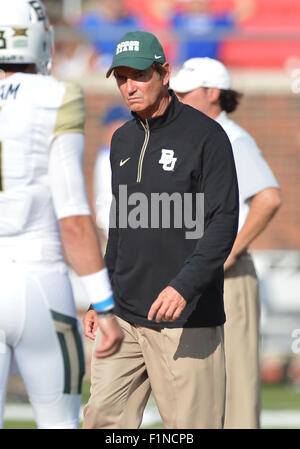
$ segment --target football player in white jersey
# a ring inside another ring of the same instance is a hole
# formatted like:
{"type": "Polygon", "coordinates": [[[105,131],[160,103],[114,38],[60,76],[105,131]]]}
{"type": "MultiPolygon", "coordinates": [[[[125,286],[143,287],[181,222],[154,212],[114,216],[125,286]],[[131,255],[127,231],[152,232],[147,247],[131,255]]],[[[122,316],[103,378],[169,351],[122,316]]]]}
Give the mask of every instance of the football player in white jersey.
{"type": "Polygon", "coordinates": [[[62,245],[72,266],[82,280],[87,292],[87,302],[91,302],[99,317],[94,330],[99,327],[102,333],[102,344],[94,350],[97,357],[107,357],[120,349],[123,335],[112,312],[114,304],[111,287],[100,249],[87,198],[82,166],[85,142],[84,135],[85,114],[83,94],[77,85],[61,83],[49,75],[53,50],[53,33],[43,4],[38,0],[11,0],[1,3],[0,20],[0,286],[0,428],[3,424],[7,381],[13,356],[28,391],[38,428],[78,428],[82,378],[84,373],[84,354],[72,290],[62,250],[62,245]]]}

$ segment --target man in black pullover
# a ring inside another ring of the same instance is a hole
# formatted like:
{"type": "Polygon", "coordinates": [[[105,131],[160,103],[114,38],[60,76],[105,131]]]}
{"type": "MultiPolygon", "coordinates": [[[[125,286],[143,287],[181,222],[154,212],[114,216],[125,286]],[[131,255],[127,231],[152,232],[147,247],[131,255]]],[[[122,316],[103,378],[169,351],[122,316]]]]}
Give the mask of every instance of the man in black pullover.
{"type": "MultiPolygon", "coordinates": [[[[149,33],[139,31],[127,33],[117,44],[114,59],[107,76],[113,73],[125,103],[132,112],[133,118],[115,132],[111,144],[112,192],[114,197],[106,256],[106,262],[114,289],[115,313],[125,335],[120,353],[103,360],[94,357],[92,361],[91,396],[85,410],[84,428],[136,428],[140,426],[144,408],[152,390],[165,428],[221,428],[223,424],[225,383],[223,328],[225,317],[223,302],[223,265],[230,252],[236,236],[238,223],[238,189],[232,149],[226,134],[216,122],[200,112],[180,102],[168,88],[170,69],[161,46],[155,36],[149,33]]],[[[85,334],[93,339],[96,328],[96,311],[90,310],[85,319],[85,334]]],[[[95,345],[101,337],[98,332],[95,345]]]]}

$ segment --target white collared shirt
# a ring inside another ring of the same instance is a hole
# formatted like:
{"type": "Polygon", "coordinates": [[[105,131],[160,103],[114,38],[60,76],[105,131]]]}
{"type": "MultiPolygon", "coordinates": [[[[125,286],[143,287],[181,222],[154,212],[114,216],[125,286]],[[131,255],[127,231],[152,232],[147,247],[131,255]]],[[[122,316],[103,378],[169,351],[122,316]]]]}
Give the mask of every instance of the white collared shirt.
{"type": "Polygon", "coordinates": [[[239,232],[242,227],[248,214],[252,197],[264,189],[272,187],[279,188],[278,183],[272,171],[263,156],[254,139],[240,126],[228,117],[226,112],[222,111],[216,119],[216,120],[223,128],[227,134],[231,143],[233,151],[236,167],[239,189],[240,208],[239,217],[239,232]]]}

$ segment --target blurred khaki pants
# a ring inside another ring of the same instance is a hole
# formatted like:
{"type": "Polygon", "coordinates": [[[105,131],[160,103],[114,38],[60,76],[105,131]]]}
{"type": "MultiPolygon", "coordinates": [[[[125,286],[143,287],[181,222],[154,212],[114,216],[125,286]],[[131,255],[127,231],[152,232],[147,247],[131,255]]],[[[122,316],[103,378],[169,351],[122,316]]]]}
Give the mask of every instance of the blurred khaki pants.
{"type": "Polygon", "coordinates": [[[258,282],[252,258],[248,255],[241,257],[235,265],[225,273],[224,298],[226,317],[226,322],[224,326],[225,355],[226,363],[226,387],[225,428],[259,428],[260,404],[260,378],[259,355],[259,321],[260,307],[258,289],[258,282]]]}
{"type": "MultiPolygon", "coordinates": [[[[118,319],[125,335],[121,350],[113,356],[103,359],[92,358],[91,375],[91,396],[85,408],[83,428],[113,429],[138,428],[142,422],[143,412],[152,390],[165,428],[191,428],[222,428],[224,416],[225,384],[225,369],[223,339],[223,327],[159,329],[129,324],[125,320],[118,319]]],[[[95,344],[99,343],[101,337],[98,332],[95,344]]]]}

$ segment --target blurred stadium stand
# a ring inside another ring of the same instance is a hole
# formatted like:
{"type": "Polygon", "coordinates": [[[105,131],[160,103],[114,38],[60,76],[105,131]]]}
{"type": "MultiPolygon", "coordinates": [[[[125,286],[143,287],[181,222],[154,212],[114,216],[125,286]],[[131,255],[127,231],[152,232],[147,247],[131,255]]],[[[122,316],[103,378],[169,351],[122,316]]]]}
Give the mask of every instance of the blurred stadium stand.
{"type": "MultiPolygon", "coordinates": [[[[233,118],[244,127],[256,138],[265,158],[272,168],[282,188],[283,205],[269,227],[255,242],[252,249],[261,283],[262,299],[262,347],[264,355],[272,354],[282,360],[298,359],[298,355],[292,353],[292,331],[300,327],[300,133],[299,123],[300,103],[300,0],[255,0],[255,8],[252,16],[222,38],[221,59],[232,71],[234,88],[244,93],[240,108],[233,114],[233,118]]],[[[85,0],[50,0],[45,2],[50,10],[55,27],[58,41],[58,53],[54,72],[57,76],[78,80],[85,90],[87,110],[87,142],[85,168],[89,197],[92,203],[93,188],[92,184],[93,168],[102,133],[99,116],[109,106],[118,102],[120,98],[113,79],[106,80],[105,75],[94,63],[94,54],[89,42],[82,38],[71,26],[75,19],[95,2],[85,0]]],[[[211,0],[214,12],[228,11],[233,6],[233,0],[211,0]]],[[[86,308],[84,294],[73,276],[79,310],[86,308]]],[[[141,12],[143,0],[126,0],[129,11],[141,12]]],[[[300,382],[299,367],[296,371],[294,382],[300,382]]],[[[181,36],[171,31],[175,43],[181,36]]],[[[176,60],[172,67],[177,71],[176,60]]]]}
{"type": "Polygon", "coordinates": [[[224,62],[230,66],[250,68],[282,68],[291,55],[300,56],[300,2],[296,0],[256,0],[256,9],[252,17],[249,18],[232,37],[228,37],[224,43],[221,56],[224,62]]]}

